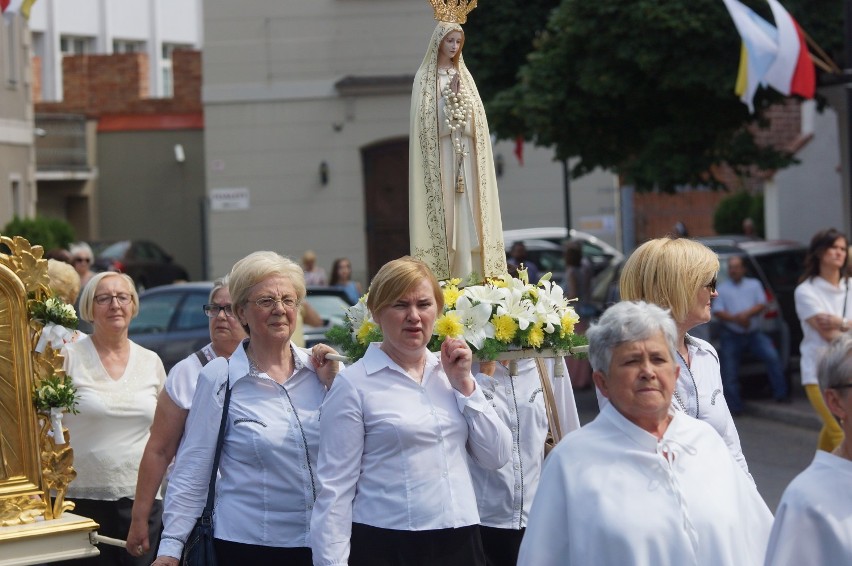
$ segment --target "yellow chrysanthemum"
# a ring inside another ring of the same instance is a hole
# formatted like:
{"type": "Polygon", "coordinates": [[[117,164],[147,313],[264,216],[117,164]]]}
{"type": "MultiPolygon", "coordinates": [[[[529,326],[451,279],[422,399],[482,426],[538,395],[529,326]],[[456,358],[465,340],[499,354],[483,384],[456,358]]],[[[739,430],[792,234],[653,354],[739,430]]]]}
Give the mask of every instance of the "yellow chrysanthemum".
{"type": "Polygon", "coordinates": [[[457,286],[453,285],[444,288],[443,292],[445,307],[447,309],[451,309],[455,307],[455,304],[461,293],[457,286]]]}
{"type": "Polygon", "coordinates": [[[365,321],[358,330],[356,336],[359,343],[366,345],[367,343],[369,334],[376,328],[376,324],[369,321],[365,321]]]}
{"type": "Polygon", "coordinates": [[[452,278],[448,280],[449,285],[457,287],[461,282],[463,280],[460,278],[452,278]]]}
{"type": "Polygon", "coordinates": [[[438,318],[435,324],[435,330],[440,338],[458,338],[462,336],[464,328],[458,315],[454,312],[450,312],[438,318]]]}
{"type": "Polygon", "coordinates": [[[528,293],[531,299],[535,302],[537,301],[538,297],[538,292],[537,288],[533,287],[528,289],[528,293]]]}
{"type": "Polygon", "coordinates": [[[561,337],[564,338],[569,335],[574,334],[575,325],[580,319],[579,315],[572,309],[568,309],[561,319],[561,337]]]}
{"type": "Polygon", "coordinates": [[[544,340],[544,332],[542,328],[541,324],[537,324],[531,327],[528,337],[528,341],[530,346],[537,348],[541,346],[544,340]]]}
{"type": "Polygon", "coordinates": [[[500,288],[504,288],[508,287],[508,283],[504,280],[499,278],[495,278],[489,281],[495,287],[500,288]]]}
{"type": "Polygon", "coordinates": [[[518,324],[510,315],[496,315],[491,321],[495,330],[495,338],[499,341],[506,343],[512,342],[518,330],[518,324]]]}

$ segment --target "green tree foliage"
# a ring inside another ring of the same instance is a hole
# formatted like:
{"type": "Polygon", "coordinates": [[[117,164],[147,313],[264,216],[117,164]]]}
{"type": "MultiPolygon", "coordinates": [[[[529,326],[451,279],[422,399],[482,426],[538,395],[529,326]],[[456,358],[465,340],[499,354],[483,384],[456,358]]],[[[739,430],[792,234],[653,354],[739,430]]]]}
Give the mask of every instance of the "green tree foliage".
{"type": "MultiPolygon", "coordinates": [[[[510,1],[480,6],[467,25],[465,53],[486,103],[491,129],[504,139],[521,134],[541,145],[555,148],[557,159],[579,158],[572,172],[575,177],[600,167],[616,171],[640,190],[657,187],[668,191],[682,184],[715,185],[707,173],[711,165],[725,162],[743,171],[753,164],[765,169],[779,169],[793,162],[792,155],[755,144],[752,129],[768,126],[761,113],[781,96],[768,89],[759,91],[756,116],[752,116],[733,93],[741,42],[722,0],[594,0],[563,0],[551,13],[543,32],[540,20],[548,10],[547,2],[536,3],[528,18],[525,7],[510,1]],[[530,39],[534,42],[524,65],[517,66],[518,58],[530,39]],[[479,12],[501,12],[504,26],[479,12]]],[[[842,44],[842,3],[838,0],[788,0],[783,4],[828,52],[836,55],[842,44]]],[[[752,0],[746,2],[771,21],[768,3],[752,0]]]]}
{"type": "Polygon", "coordinates": [[[747,218],[751,218],[754,224],[756,234],[762,237],[765,233],[764,214],[764,203],[763,194],[752,195],[745,191],[738,191],[720,201],[714,213],[713,222],[713,227],[717,234],[743,234],[743,221],[747,218]]]}
{"type": "Polygon", "coordinates": [[[69,223],[63,220],[52,218],[40,217],[29,219],[22,219],[16,216],[2,229],[2,234],[9,237],[20,236],[24,237],[33,245],[40,245],[47,251],[58,248],[66,248],[74,241],[75,237],[73,229],[69,223]]]}

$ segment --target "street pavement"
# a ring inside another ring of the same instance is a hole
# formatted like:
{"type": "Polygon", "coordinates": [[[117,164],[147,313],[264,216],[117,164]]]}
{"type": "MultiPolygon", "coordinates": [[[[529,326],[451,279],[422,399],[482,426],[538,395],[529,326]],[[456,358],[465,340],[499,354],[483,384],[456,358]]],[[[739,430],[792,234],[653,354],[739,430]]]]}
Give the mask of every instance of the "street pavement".
{"type": "MultiPolygon", "coordinates": [[[[790,481],[810,464],[815,452],[818,434],[821,426],[800,385],[795,385],[793,389],[793,402],[789,404],[780,404],[771,399],[765,400],[746,400],[744,415],[735,419],[744,454],[759,491],[769,507],[774,512],[786,487],[790,481]]],[[[598,409],[594,390],[574,391],[582,425],[588,423],[597,415],[598,409]]],[[[793,384],[798,384],[798,374],[792,377],[793,384]]]]}

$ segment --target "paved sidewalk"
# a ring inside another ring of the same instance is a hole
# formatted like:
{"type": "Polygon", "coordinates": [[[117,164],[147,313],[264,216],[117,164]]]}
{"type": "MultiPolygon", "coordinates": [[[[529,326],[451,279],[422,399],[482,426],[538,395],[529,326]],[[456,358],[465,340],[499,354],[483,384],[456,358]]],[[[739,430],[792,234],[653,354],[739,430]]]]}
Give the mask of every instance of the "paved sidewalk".
{"type": "Polygon", "coordinates": [[[788,404],[780,403],[771,398],[760,400],[745,400],[744,405],[745,414],[819,431],[822,427],[822,421],[810,404],[800,383],[800,376],[796,373],[791,376],[792,388],[792,402],[788,404]]]}

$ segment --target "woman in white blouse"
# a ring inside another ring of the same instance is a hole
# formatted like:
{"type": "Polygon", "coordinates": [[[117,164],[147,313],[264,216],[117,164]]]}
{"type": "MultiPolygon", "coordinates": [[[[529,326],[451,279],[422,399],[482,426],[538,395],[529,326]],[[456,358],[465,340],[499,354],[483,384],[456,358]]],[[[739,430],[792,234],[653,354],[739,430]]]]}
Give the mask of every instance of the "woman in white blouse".
{"type": "Polygon", "coordinates": [[[831,228],[819,232],[812,237],[806,257],[804,272],[794,294],[796,311],[803,333],[800,349],[801,381],[810,402],[822,419],[824,424],[818,439],[818,448],[830,452],[843,441],[843,432],[826,406],[819,388],[816,369],[821,355],[830,342],[841,334],[850,330],[850,319],[852,315],[852,304],[849,278],[844,275],[848,261],[847,239],[843,233],[831,228]]]}
{"type": "Polygon", "coordinates": [[[852,492],[849,488],[852,483],[852,334],[843,334],[834,340],[822,357],[818,367],[819,385],[829,410],[838,420],[845,436],[839,446],[830,452],[818,449],[810,466],[795,478],[786,489],[778,506],[767,550],[765,566],[798,566],[804,564],[832,565],[849,563],[852,556],[852,492]]]}
{"type": "Polygon", "coordinates": [[[319,432],[319,409],[338,366],[324,357],[335,350],[322,344],[308,351],[290,344],[298,308],[306,293],[302,271],[296,263],[273,252],[254,252],[236,263],[231,271],[229,288],[235,315],[250,336],[227,359],[219,357],[207,364],[201,372],[166,497],[163,518],[164,528],[155,565],[176,566],[186,539],[205,504],[226,388],[232,389],[216,491],[214,523],[214,543],[219,563],[311,565],[309,521],[319,487],[316,477],[316,456],[319,432]]]}
{"type": "Polygon", "coordinates": [[[169,371],[164,388],[159,397],[150,436],[140,463],[132,514],[132,520],[125,547],[130,554],[137,555],[147,552],[150,547],[147,525],[151,509],[169,466],[172,462],[182,437],[200,372],[204,365],[218,357],[229,357],[247,335],[233,312],[229,288],[229,276],[215,280],[207,303],[203,308],[209,319],[209,330],[211,342],[179,362],[169,371]]]}
{"type": "Polygon", "coordinates": [[[748,468],[732,416],[724,396],[718,353],[707,341],[689,335],[688,331],[699,325],[709,322],[711,318],[711,300],[716,297],[716,278],[719,267],[718,256],[703,244],[684,238],[670,238],[666,237],[648,241],[633,252],[624,265],[620,279],[621,300],[649,302],[669,310],[677,326],[677,347],[675,352],[680,371],[672,397],[672,407],[694,418],[706,421],[718,432],[743,470],[748,474],[748,468]]]}
{"type": "MultiPolygon", "coordinates": [[[[67,497],[76,503],[75,512],[95,520],[100,526],[98,531],[105,536],[123,539],[129,528],[138,468],[154,415],[158,395],[165,379],[163,364],[157,355],[128,339],[130,320],[138,313],[138,296],[131,278],[121,273],[105,272],[92,276],[80,295],[80,312],[82,319],[92,323],[94,332],[64,347],[65,370],[77,388],[79,413],[66,415],[64,421],[71,435],[77,477],[69,486],[67,497]]],[[[121,548],[101,546],[99,557],[67,562],[73,566],[89,564],[108,565],[132,564],[141,566],[151,564],[152,553],[142,553],[131,559],[121,548]]],[[[154,541],[160,532],[162,505],[156,501],[144,527],[154,541]]]]}
{"type": "Polygon", "coordinates": [[[517,361],[517,375],[511,375],[505,364],[496,362],[483,362],[475,364],[477,385],[491,403],[498,415],[511,431],[513,443],[510,461],[498,470],[484,469],[473,459],[471,466],[480,517],[480,530],[487,566],[515,566],[533,499],[538,488],[544,457],[544,447],[549,427],[538,365],[546,372],[555,398],[562,437],[579,428],[580,424],[571,382],[564,357],[556,360],[551,358],[543,360],[523,359],[517,361]],[[562,376],[555,376],[554,362],[561,364],[562,376]]]}
{"type": "Polygon", "coordinates": [[[471,374],[472,352],[462,339],[445,339],[439,356],[427,350],[436,318],[442,310],[443,296],[439,284],[425,263],[407,256],[382,266],[370,285],[367,304],[383,334],[383,342],[371,344],[364,357],[340,373],[323,406],[318,476],[322,485],[312,520],[312,545],[315,565],[385,566],[434,565],[485,565],[478,528],[479,516],[467,459],[469,453],[483,468],[498,469],[508,461],[511,449],[511,434],[497,416],[471,374]]]}
{"type": "Polygon", "coordinates": [[[592,422],[563,439],[548,456],[519,555],[518,566],[672,566],[677,565],[762,566],[773,517],[753,483],[741,470],[718,435],[709,425],[670,408],[678,372],[675,350],[678,331],[668,314],[656,305],[623,301],[608,309],[587,334],[595,385],[609,401],[592,422]]]}

